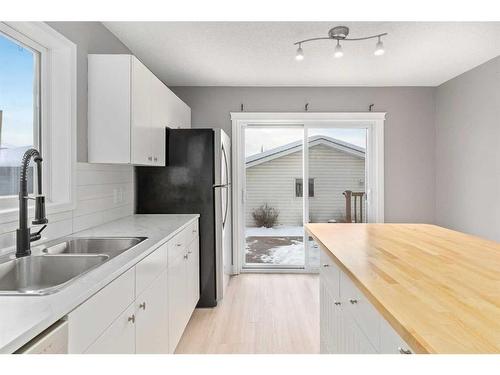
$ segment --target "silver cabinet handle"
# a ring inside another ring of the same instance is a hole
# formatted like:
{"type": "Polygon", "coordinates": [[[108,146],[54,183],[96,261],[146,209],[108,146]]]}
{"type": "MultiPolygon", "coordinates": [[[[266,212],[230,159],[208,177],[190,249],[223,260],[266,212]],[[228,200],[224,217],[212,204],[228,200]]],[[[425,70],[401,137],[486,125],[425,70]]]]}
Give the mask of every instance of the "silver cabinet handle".
{"type": "Polygon", "coordinates": [[[141,309],[146,310],[146,302],[141,303],[139,304],[139,308],[143,308],[141,309]]]}
{"type": "Polygon", "coordinates": [[[334,305],[339,306],[342,304],[340,301],[334,301],[334,305]]]}
{"type": "Polygon", "coordinates": [[[152,161],[152,156],[148,156],[148,161],[152,161]]]}
{"type": "Polygon", "coordinates": [[[358,302],[358,300],[356,299],[351,299],[348,301],[352,304],[357,304],[358,302]]]}
{"type": "Polygon", "coordinates": [[[400,354],[412,354],[412,353],[409,349],[405,349],[401,347],[398,347],[398,350],[400,354]]]}
{"type": "Polygon", "coordinates": [[[329,265],[331,264],[323,264],[322,266],[326,268],[331,266],[329,265]]]}
{"type": "Polygon", "coordinates": [[[132,314],[132,315],[128,317],[128,321],[134,323],[135,323],[135,314],[132,314]]]}

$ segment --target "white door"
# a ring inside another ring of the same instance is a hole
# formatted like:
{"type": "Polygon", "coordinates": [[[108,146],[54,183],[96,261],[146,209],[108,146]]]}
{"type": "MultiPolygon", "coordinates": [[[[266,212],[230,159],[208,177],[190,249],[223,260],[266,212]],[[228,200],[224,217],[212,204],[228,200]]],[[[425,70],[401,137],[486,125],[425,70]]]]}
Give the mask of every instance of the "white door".
{"type": "Polygon", "coordinates": [[[168,333],[167,277],[167,273],[165,270],[145,291],[136,298],[135,306],[136,310],[136,353],[141,354],[165,354],[169,352],[168,333]]]}
{"type": "Polygon", "coordinates": [[[136,321],[135,308],[134,304],[131,304],[103,333],[95,342],[88,347],[85,353],[90,354],[135,354],[135,325],[136,321]]]}
{"type": "Polygon", "coordinates": [[[149,165],[153,164],[153,159],[151,147],[151,114],[152,82],[153,74],[136,58],[132,56],[131,89],[131,160],[132,164],[136,164],[149,165]]]}

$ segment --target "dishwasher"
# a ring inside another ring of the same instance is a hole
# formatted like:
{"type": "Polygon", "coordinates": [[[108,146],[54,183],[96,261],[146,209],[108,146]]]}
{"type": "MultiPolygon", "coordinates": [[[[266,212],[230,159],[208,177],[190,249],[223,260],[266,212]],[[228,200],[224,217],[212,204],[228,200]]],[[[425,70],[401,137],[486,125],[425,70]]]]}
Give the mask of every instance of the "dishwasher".
{"type": "Polygon", "coordinates": [[[27,343],[15,352],[15,354],[68,354],[68,324],[66,319],[62,319],[52,325],[27,343]]]}

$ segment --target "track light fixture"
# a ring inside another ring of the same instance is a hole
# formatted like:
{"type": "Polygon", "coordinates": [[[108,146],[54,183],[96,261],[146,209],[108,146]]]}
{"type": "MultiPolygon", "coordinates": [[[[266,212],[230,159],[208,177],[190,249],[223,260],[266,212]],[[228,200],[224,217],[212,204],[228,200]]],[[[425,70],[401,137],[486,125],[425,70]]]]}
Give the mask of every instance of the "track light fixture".
{"type": "Polygon", "coordinates": [[[304,53],[302,48],[302,44],[318,40],[336,40],[337,43],[334,49],[334,57],[339,58],[344,55],[343,48],[339,41],[359,41],[371,39],[378,38],[375,48],[374,55],[379,56],[384,55],[385,51],[383,43],[381,39],[384,36],[388,35],[388,33],[383,33],[375,35],[365,37],[355,38],[348,38],[349,32],[349,28],[345,26],[336,26],[329,30],[328,36],[324,37],[319,37],[302,40],[294,43],[294,45],[298,45],[297,52],[295,58],[299,61],[304,59],[304,53]]]}

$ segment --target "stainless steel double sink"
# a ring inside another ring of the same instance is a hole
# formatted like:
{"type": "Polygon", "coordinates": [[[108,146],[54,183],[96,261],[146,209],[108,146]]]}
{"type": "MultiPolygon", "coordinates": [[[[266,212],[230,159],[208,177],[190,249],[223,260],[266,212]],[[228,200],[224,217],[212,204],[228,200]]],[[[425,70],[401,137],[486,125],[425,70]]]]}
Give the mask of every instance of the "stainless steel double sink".
{"type": "Polygon", "coordinates": [[[16,259],[11,255],[0,258],[0,295],[44,295],[57,292],[79,277],[124,252],[134,247],[146,239],[146,237],[89,237],[85,238],[69,237],[49,242],[47,245],[34,249],[32,255],[16,259]]]}

